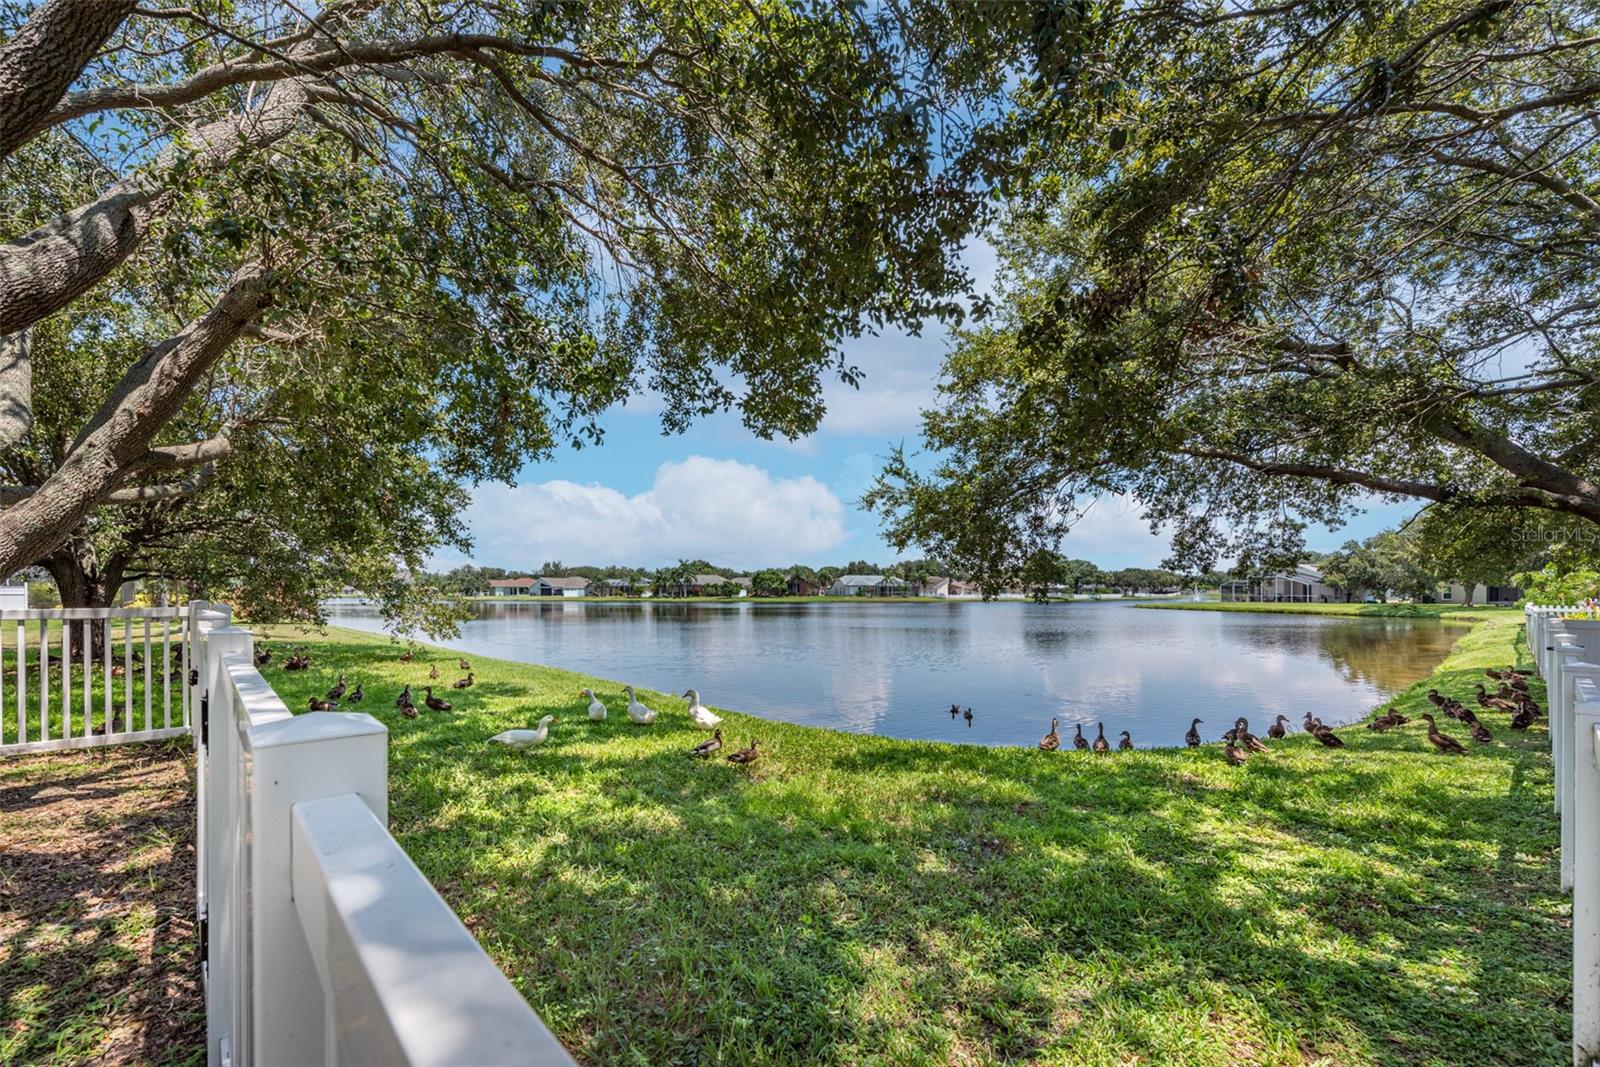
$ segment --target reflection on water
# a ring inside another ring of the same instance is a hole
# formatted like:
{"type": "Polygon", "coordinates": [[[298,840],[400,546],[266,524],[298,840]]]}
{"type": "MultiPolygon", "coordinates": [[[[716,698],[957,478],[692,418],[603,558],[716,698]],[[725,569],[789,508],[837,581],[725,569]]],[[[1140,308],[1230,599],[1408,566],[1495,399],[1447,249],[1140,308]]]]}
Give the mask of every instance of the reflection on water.
{"type": "MultiPolygon", "coordinates": [[[[1118,602],[1039,605],[1019,603],[796,604],[562,603],[482,604],[451,647],[474,653],[577,670],[662,691],[700,690],[706,703],[799,723],[900,737],[1001,745],[1033,745],[1056,715],[1067,725],[1105,720],[1108,736],[1127,728],[1139,746],[1178,745],[1191,717],[1206,719],[1205,736],[1216,737],[1240,714],[1250,718],[1260,731],[1280,711],[1298,722],[1307,709],[1331,724],[1355,720],[1388,695],[1427,675],[1463,630],[1436,621],[1142,610],[1118,602]],[[974,725],[949,718],[951,703],[974,707],[974,725]]],[[[382,621],[365,608],[335,608],[335,623],[378,631],[382,621]]]]}

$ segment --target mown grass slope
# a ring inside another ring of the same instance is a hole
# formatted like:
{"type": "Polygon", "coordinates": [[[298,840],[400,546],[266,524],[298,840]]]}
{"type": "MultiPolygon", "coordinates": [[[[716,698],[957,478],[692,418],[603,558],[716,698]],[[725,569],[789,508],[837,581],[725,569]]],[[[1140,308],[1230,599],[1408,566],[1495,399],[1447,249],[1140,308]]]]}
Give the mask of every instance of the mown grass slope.
{"type": "MultiPolygon", "coordinates": [[[[1497,740],[1454,759],[1430,751],[1419,723],[1384,735],[1348,727],[1343,751],[1296,734],[1240,769],[1226,765],[1219,746],[1103,756],[904,742],[780,724],[727,712],[727,739],[759,738],[766,755],[750,770],[684,755],[704,735],[690,728],[678,698],[641,693],[663,716],[654,727],[632,727],[622,712],[619,682],[472,657],[479,681],[449,712],[406,722],[391,705],[401,682],[423,683],[431,661],[453,680],[456,655],[426,648],[409,664],[385,641],[337,631],[312,641],[313,670],[289,675],[276,668],[289,633],[266,641],[279,652],[267,676],[297,709],[342,671],[372,694],[363,706],[391,728],[391,824],[398,838],[558,1035],[584,1063],[629,1064],[1551,1064],[1564,1058],[1570,1013],[1569,907],[1558,891],[1546,731],[1515,734],[1486,714],[1497,740]],[[559,714],[545,747],[520,753],[485,744],[490,734],[559,714]],[[592,684],[612,708],[608,722],[588,722],[578,687],[592,684]]],[[[1504,613],[1467,633],[1433,678],[1397,699],[1408,712],[1420,712],[1428,683],[1465,698],[1485,666],[1528,661],[1516,617],[1504,613]]]]}

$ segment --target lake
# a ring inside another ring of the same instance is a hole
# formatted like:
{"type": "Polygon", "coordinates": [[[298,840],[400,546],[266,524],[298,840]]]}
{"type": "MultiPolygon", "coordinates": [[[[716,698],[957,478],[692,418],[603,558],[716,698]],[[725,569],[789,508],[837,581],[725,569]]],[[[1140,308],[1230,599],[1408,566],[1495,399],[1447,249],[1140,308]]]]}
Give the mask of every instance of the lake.
{"type": "MultiPolygon", "coordinates": [[[[1437,621],[1140,609],[1127,602],[776,603],[584,602],[574,599],[547,603],[481,604],[448,647],[462,652],[569,669],[669,693],[696,687],[706,704],[797,723],[904,738],[996,745],[1033,745],[1060,717],[1064,742],[1079,721],[1092,740],[1095,722],[1104,721],[1109,740],[1126,728],[1139,748],[1180,745],[1191,716],[1201,717],[1206,739],[1215,739],[1242,714],[1261,735],[1278,712],[1298,723],[1308,709],[1331,725],[1356,721],[1381,700],[1429,674],[1466,628],[1437,621]],[[949,716],[951,703],[973,707],[973,724],[949,716]]],[[[332,623],[381,633],[383,623],[369,608],[332,607],[332,623]]],[[[616,711],[616,693],[604,693],[616,711]]]]}

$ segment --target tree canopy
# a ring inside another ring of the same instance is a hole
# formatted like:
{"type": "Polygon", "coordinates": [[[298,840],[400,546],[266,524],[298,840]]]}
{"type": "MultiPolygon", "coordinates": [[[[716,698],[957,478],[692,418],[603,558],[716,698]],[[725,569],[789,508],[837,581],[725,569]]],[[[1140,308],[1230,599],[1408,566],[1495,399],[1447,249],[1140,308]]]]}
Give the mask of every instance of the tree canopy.
{"type": "Polygon", "coordinates": [[[377,420],[325,457],[385,470],[338,484],[370,496],[371,519],[447,538],[446,528],[377,487],[383,478],[503,479],[563,441],[596,441],[596,413],[646,388],[664,397],[667,428],[734,406],[756,434],[799,434],[817,426],[819,377],[857,378],[840,345],[864,330],[961,316],[967,287],[958,249],[984,215],[982,117],[1004,83],[1005,57],[1028,45],[1025,20],[936,4],[868,11],[844,5],[610,0],[567,5],[342,0],[317,11],[271,2],[203,9],[151,9],[95,0],[0,6],[0,114],[0,456],[25,452],[0,500],[0,573],[45,558],[98,509],[186,497],[243,452],[245,436],[282,454],[345,434],[355,419],[377,420]],[[45,333],[56,354],[94,344],[114,373],[47,426],[36,408],[45,333]]]}
{"type": "Polygon", "coordinates": [[[1433,0],[1397,5],[1293,0],[1272,6],[1189,3],[1079,8],[1099,43],[1094,62],[1023,84],[1011,122],[1029,144],[1022,167],[1005,183],[1006,215],[997,233],[1002,285],[994,317],[963,334],[945,365],[939,406],[924,415],[932,469],[902,453],[870,495],[897,546],[916,542],[989,573],[1004,573],[1056,542],[1094,495],[1124,494],[1174,534],[1174,566],[1201,571],[1229,558],[1251,567],[1297,558],[1307,523],[1336,523],[1370,501],[1413,500],[1455,513],[1528,509],[1600,523],[1600,476],[1595,232],[1600,220],[1594,105],[1600,94],[1600,48],[1587,7],[1500,0],[1433,0]]]}

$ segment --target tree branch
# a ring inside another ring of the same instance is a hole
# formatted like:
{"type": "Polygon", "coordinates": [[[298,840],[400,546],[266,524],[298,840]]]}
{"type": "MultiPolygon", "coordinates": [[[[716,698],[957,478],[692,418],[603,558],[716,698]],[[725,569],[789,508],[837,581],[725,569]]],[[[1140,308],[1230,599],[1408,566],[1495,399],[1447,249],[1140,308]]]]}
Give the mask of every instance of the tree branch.
{"type": "Polygon", "coordinates": [[[49,0],[35,9],[20,29],[0,47],[0,162],[34,135],[91,58],[134,9],[133,0],[49,0]]]}
{"type": "Polygon", "coordinates": [[[0,453],[17,445],[31,429],[33,417],[31,340],[29,331],[23,330],[0,338],[0,453]]]}
{"type": "Polygon", "coordinates": [[[134,503],[184,494],[169,486],[126,487],[129,472],[136,473],[152,451],[152,442],[177,412],[195,384],[271,300],[270,274],[257,263],[238,268],[213,308],[169,340],[152,348],[125,376],[70,447],[61,463],[42,485],[0,513],[0,573],[9,573],[45,555],[98,505],[105,502],[134,503]]]}

